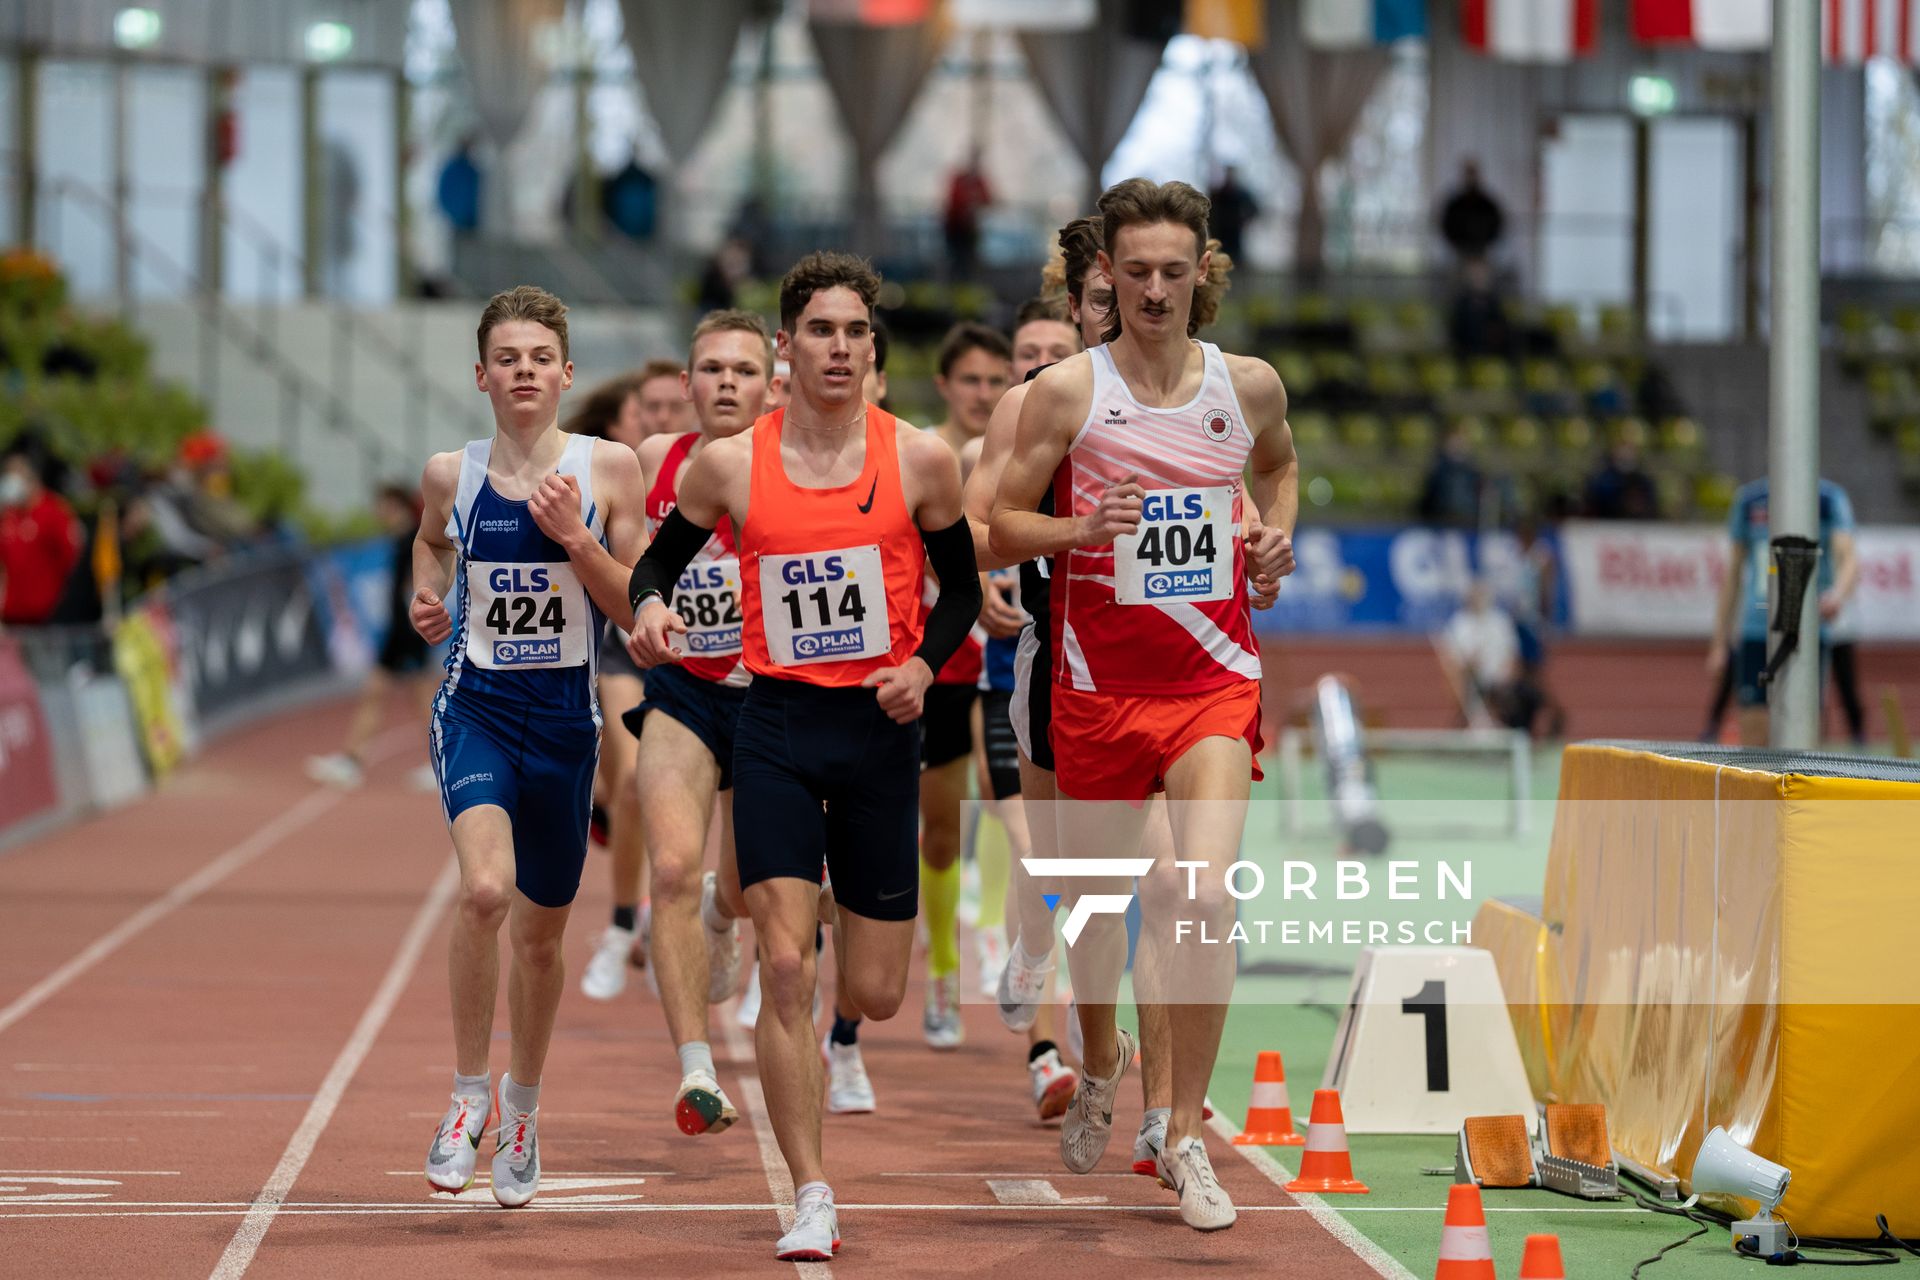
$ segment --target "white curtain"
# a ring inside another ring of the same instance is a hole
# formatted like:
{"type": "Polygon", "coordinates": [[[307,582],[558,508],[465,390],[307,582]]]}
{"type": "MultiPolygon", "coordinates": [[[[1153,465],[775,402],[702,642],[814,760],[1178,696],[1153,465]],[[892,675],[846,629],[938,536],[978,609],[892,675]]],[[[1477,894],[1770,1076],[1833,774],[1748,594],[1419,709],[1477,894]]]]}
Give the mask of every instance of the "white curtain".
{"type": "Polygon", "coordinates": [[[510,146],[528,120],[533,102],[549,71],[535,50],[535,31],[562,18],[565,0],[450,0],[459,56],[465,69],[470,98],[486,135],[500,153],[510,146]]]}
{"type": "Polygon", "coordinates": [[[701,140],[729,83],[731,62],[743,27],[759,6],[752,0],[706,0],[666,3],[656,0],[621,0],[626,37],[651,116],[657,122],[670,160],[676,168],[688,158],[701,140]]]}
{"type": "Polygon", "coordinates": [[[1132,123],[1160,63],[1164,41],[1134,39],[1125,34],[1128,0],[1100,0],[1099,24],[1091,31],[1054,34],[1020,32],[1019,40],[1037,86],[1054,117],[1088,169],[1085,207],[1089,212],[1103,187],[1101,170],[1132,123]]]}
{"type": "MultiPolygon", "coordinates": [[[[1384,48],[1330,50],[1313,47],[1300,39],[1274,39],[1249,54],[1251,68],[1267,102],[1278,139],[1298,173],[1300,196],[1294,259],[1296,269],[1311,274],[1323,266],[1325,225],[1318,183],[1324,166],[1344,156],[1363,112],[1391,61],[1384,48]]],[[[1269,31],[1280,33],[1299,30],[1298,0],[1269,0],[1269,31]]]]}
{"type": "Polygon", "coordinates": [[[882,221],[878,185],[879,163],[933,69],[950,33],[945,23],[939,19],[915,24],[879,27],[837,22],[809,22],[809,27],[825,81],[847,132],[855,158],[853,246],[861,252],[874,253],[882,249],[882,221]]]}

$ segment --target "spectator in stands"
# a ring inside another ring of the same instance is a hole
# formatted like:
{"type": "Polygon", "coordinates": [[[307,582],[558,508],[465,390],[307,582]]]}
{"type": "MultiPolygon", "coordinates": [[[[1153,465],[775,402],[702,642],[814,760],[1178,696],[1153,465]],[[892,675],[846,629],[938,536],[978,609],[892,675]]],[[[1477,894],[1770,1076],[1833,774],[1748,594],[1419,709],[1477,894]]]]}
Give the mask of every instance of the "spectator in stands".
{"type": "MultiPolygon", "coordinates": [[[[1769,581],[1771,566],[1768,478],[1744,484],[1737,492],[1729,514],[1728,531],[1732,544],[1726,574],[1723,579],[1707,661],[1708,678],[1737,695],[1740,744],[1759,747],[1769,743],[1768,690],[1759,678],[1769,658],[1769,581]]],[[[1816,651],[1824,667],[1829,654],[1830,628],[1841,616],[1858,585],[1860,572],[1851,499],[1843,487],[1823,477],[1818,484],[1819,564],[1813,589],[1817,591],[1818,647],[1802,636],[1800,654],[1811,657],[1816,651]]],[[[1705,736],[1716,738],[1726,696],[1717,690],[1705,736]]],[[[1851,726],[1858,740],[1864,736],[1864,723],[1851,726]]]]}
{"type": "Polygon", "coordinates": [[[981,231],[981,214],[993,201],[993,195],[981,170],[981,154],[977,146],[971,153],[965,167],[955,173],[951,180],[943,222],[950,278],[956,281],[970,281],[975,275],[981,231]]]}
{"type": "Polygon", "coordinates": [[[1565,709],[1551,693],[1545,677],[1547,638],[1555,617],[1558,583],[1557,558],[1551,544],[1540,535],[1539,521],[1531,515],[1523,515],[1514,525],[1518,554],[1515,590],[1510,605],[1519,644],[1519,657],[1523,679],[1539,693],[1541,707],[1548,714],[1544,733],[1551,738],[1559,738],[1564,731],[1565,709]]]}
{"type": "Polygon", "coordinates": [[[1478,729],[1499,725],[1531,733],[1542,702],[1539,691],[1528,679],[1521,659],[1520,634],[1513,618],[1495,603],[1489,585],[1477,579],[1469,587],[1465,601],[1436,640],[1435,646],[1444,674],[1458,701],[1467,724],[1478,729]]]}
{"type": "Polygon", "coordinates": [[[726,310],[738,306],[738,290],[751,280],[753,273],[753,252],[751,244],[738,234],[730,234],[707,261],[699,284],[698,305],[702,311],[726,310]]]}
{"type": "Polygon", "coordinates": [[[1449,340],[1455,354],[1462,357],[1511,357],[1516,351],[1516,332],[1508,314],[1505,300],[1499,292],[1492,267],[1484,258],[1466,261],[1463,268],[1461,288],[1455,297],[1449,316],[1449,340]]]}
{"type": "MultiPolygon", "coordinates": [[[[344,789],[356,788],[362,783],[370,745],[384,722],[395,687],[408,683],[419,718],[424,722],[438,683],[438,671],[430,660],[430,648],[412,627],[407,610],[413,594],[412,563],[414,541],[420,519],[418,497],[409,487],[384,484],[376,495],[375,512],[390,546],[393,564],[388,593],[384,636],[375,667],[369,672],[351,719],[343,751],[307,758],[306,773],[316,781],[344,789]]],[[[430,764],[416,768],[410,779],[417,789],[430,790],[436,785],[430,764]]]]}
{"type": "Polygon", "coordinates": [[[1424,523],[1438,527],[1471,528],[1479,523],[1484,477],[1473,459],[1471,441],[1464,423],[1455,423],[1448,429],[1426,478],[1417,509],[1418,518],[1424,523]]]}
{"type": "Polygon", "coordinates": [[[1658,495],[1653,479],[1642,466],[1639,446],[1629,439],[1614,440],[1603,465],[1588,479],[1585,494],[1585,513],[1588,518],[1647,520],[1659,518],[1658,495]]]}
{"type": "Polygon", "coordinates": [[[1236,262],[1242,261],[1242,250],[1246,226],[1260,215],[1261,210],[1256,200],[1240,181],[1236,165],[1226,165],[1220,182],[1210,194],[1209,228],[1225,253],[1236,262]]]}
{"type": "Polygon", "coordinates": [[[1461,184],[1443,205],[1440,222],[1442,235],[1458,256],[1463,265],[1486,260],[1504,234],[1505,214],[1501,205],[1482,185],[1477,161],[1470,158],[1463,163],[1461,184]]]}
{"type": "Polygon", "coordinates": [[[17,442],[0,465],[0,622],[8,626],[42,625],[50,621],[80,555],[84,538],[70,505],[46,484],[48,459],[36,441],[17,442]]]}
{"type": "Polygon", "coordinates": [[[477,141],[471,134],[462,139],[441,170],[437,185],[437,203],[457,238],[471,235],[478,230],[481,218],[482,175],[473,153],[477,141]]]}

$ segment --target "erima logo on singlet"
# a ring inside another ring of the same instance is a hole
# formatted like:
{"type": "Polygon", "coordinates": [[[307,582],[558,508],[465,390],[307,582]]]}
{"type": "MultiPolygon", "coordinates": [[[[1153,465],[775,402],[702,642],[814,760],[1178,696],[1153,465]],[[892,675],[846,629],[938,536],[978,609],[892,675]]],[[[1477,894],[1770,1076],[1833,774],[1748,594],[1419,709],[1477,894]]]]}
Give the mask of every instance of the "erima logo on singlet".
{"type": "Polygon", "coordinates": [[[555,662],[561,658],[561,640],[558,636],[527,640],[499,640],[494,642],[494,657],[496,665],[501,667],[555,662]]]}
{"type": "Polygon", "coordinates": [[[517,532],[519,528],[519,521],[516,516],[507,518],[483,519],[478,522],[478,530],[482,532],[497,533],[510,533],[517,532]]]}
{"type": "Polygon", "coordinates": [[[1107,412],[1106,425],[1122,426],[1127,425],[1128,421],[1126,417],[1122,415],[1119,410],[1109,409],[1107,412]]]}

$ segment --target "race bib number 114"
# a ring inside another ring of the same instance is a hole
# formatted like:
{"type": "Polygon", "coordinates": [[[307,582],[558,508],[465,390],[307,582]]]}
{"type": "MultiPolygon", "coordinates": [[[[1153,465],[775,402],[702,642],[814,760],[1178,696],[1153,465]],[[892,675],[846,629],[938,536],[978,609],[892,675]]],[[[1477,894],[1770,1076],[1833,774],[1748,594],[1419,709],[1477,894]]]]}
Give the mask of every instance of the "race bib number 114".
{"type": "Polygon", "coordinates": [[[891,636],[880,547],[868,546],[793,555],[763,555],[759,560],[761,620],[771,659],[781,666],[874,658],[891,652],[891,636]]]}

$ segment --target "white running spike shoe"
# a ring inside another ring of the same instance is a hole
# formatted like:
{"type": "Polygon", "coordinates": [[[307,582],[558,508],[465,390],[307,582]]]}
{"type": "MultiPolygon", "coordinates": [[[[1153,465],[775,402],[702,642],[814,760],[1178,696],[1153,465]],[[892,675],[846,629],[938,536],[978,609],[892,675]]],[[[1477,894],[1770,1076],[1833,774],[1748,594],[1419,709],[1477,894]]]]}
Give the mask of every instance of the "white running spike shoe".
{"type": "Polygon", "coordinates": [[[364,781],[363,769],[354,758],[343,752],[308,757],[305,768],[308,777],[313,781],[345,790],[357,789],[364,781]]]}
{"type": "Polygon", "coordinates": [[[741,957],[738,919],[729,920],[723,930],[715,930],[707,922],[718,917],[714,904],[717,894],[717,872],[707,871],[702,879],[701,918],[706,927],[709,973],[708,1004],[722,1003],[735,992],[738,986],[741,957]]]}
{"type": "Polygon", "coordinates": [[[537,1107],[524,1113],[514,1109],[506,1102],[508,1078],[503,1075],[500,1094],[496,1152],[492,1162],[492,1187],[494,1198],[504,1208],[522,1207],[533,1199],[539,1188],[540,1170],[536,1125],[537,1107]]]}
{"type": "Polygon", "coordinates": [[[964,1028],[960,1008],[960,976],[957,972],[928,980],[923,1026],[924,1039],[930,1048],[944,1051],[958,1048],[964,1042],[964,1028]]]}
{"type": "Polygon", "coordinates": [[[681,1081],[675,1104],[676,1127],[689,1136],[723,1132],[738,1120],[738,1112],[724,1093],[714,1076],[703,1070],[688,1073],[681,1081]]]}
{"type": "Polygon", "coordinates": [[[1137,1046],[1133,1035],[1125,1029],[1116,1029],[1116,1062],[1111,1074],[1102,1080],[1083,1073],[1071,1105],[1064,1115],[1060,1143],[1063,1162],[1070,1171],[1083,1174],[1093,1171],[1106,1149],[1111,1135],[1113,1106],[1119,1085],[1133,1062],[1137,1046]]]}
{"type": "Polygon", "coordinates": [[[624,992],[632,965],[631,958],[637,937],[636,931],[609,925],[601,934],[582,976],[581,985],[582,995],[598,1001],[609,1001],[617,998],[624,992]]]}
{"type": "Polygon", "coordinates": [[[827,1111],[832,1114],[870,1114],[877,1109],[876,1097],[862,1058],[859,1044],[843,1045],[834,1044],[829,1036],[822,1046],[827,1068],[827,1111]]]}
{"type": "Polygon", "coordinates": [[[1060,1117],[1070,1107],[1078,1080],[1077,1074],[1062,1061],[1057,1050],[1050,1049],[1028,1063],[1033,1096],[1040,1120],[1047,1121],[1060,1117]]]}
{"type": "Polygon", "coordinates": [[[830,1262],[841,1244],[835,1205],[828,1194],[802,1197],[796,1208],[794,1226],[776,1242],[777,1258],[783,1261],[809,1261],[830,1262]]]}
{"type": "Polygon", "coordinates": [[[747,985],[739,1004],[735,1017],[737,1025],[746,1030],[752,1031],[756,1027],[761,1001],[759,966],[757,962],[750,969],[747,985]]]}
{"type": "Polygon", "coordinates": [[[474,1182],[477,1151],[490,1118],[491,1100],[485,1097],[473,1098],[454,1093],[451,1105],[434,1136],[425,1165],[426,1179],[435,1190],[456,1193],[466,1190],[474,1182]]]}
{"type": "Polygon", "coordinates": [[[1002,1022],[1012,1032],[1023,1033],[1030,1029],[1037,1019],[1040,1004],[1044,1000],[1047,978],[1056,970],[1050,956],[1038,966],[1031,962],[1017,938],[1009,949],[995,985],[995,995],[1002,1022]]]}
{"type": "Polygon", "coordinates": [[[1230,1198],[1216,1178],[1202,1139],[1190,1137],[1162,1150],[1158,1158],[1158,1168],[1161,1181],[1179,1194],[1181,1218],[1190,1226],[1201,1231],[1213,1231],[1232,1226],[1238,1216],[1230,1198]]]}
{"type": "Polygon", "coordinates": [[[998,928],[980,929],[976,934],[976,949],[978,965],[978,992],[983,999],[996,999],[998,992],[1000,975],[1008,961],[1008,947],[1004,935],[998,928]]]}
{"type": "Polygon", "coordinates": [[[1168,1123],[1167,1114],[1145,1116],[1134,1141],[1132,1170],[1137,1175],[1159,1178],[1159,1159],[1165,1145],[1168,1123]]]}

